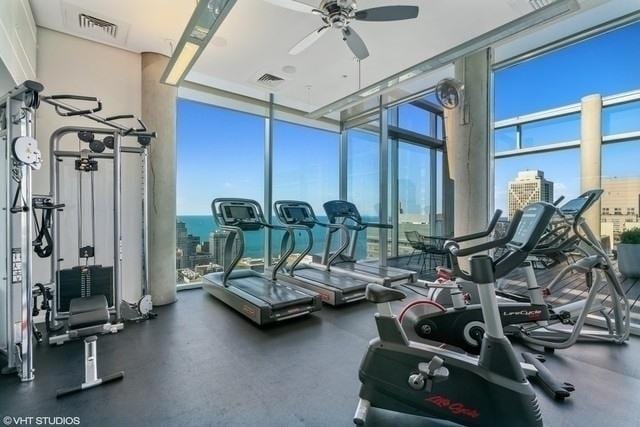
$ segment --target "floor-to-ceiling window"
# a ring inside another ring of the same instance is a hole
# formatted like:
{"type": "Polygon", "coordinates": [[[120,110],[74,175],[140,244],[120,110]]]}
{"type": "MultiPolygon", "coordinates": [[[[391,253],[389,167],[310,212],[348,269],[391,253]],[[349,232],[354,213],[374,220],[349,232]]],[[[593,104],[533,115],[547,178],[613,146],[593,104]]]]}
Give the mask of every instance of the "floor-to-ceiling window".
{"type": "MultiPolygon", "coordinates": [[[[217,230],[211,212],[211,202],[216,197],[239,197],[253,199],[262,204],[264,196],[264,146],[265,118],[258,116],[179,98],[177,107],[177,247],[176,251],[177,283],[197,283],[205,273],[221,270],[225,234],[217,230]]],[[[237,268],[257,268],[264,263],[264,232],[251,232],[246,235],[244,258],[237,268]]]]}
{"type": "Polygon", "coordinates": [[[390,212],[395,211],[395,239],[391,239],[389,254],[405,255],[414,251],[411,240],[420,239],[424,241],[427,236],[440,236],[444,235],[442,202],[443,186],[442,151],[444,144],[442,136],[442,111],[432,92],[416,99],[411,100],[389,110],[389,118],[390,148],[392,152],[389,169],[397,174],[397,180],[391,175],[389,180],[390,212]]]}
{"type": "MultiPolygon", "coordinates": [[[[379,131],[374,123],[360,128],[348,130],[347,153],[347,199],[356,205],[362,216],[366,221],[379,222],[380,184],[379,178],[380,170],[380,154],[379,131]]],[[[379,252],[379,229],[371,228],[362,233],[356,247],[356,257],[361,259],[377,257],[379,252]]]]}
{"type": "MultiPolygon", "coordinates": [[[[327,201],[339,198],[339,149],[340,137],[338,133],[281,121],[274,121],[273,135],[273,201],[284,200],[297,200],[309,203],[320,220],[326,222],[323,204],[327,201]]],[[[316,226],[313,230],[313,241],[312,254],[321,254],[324,243],[326,228],[316,226]]],[[[273,251],[273,257],[278,258],[282,233],[273,233],[272,243],[273,251]]],[[[299,245],[303,248],[307,241],[304,233],[298,233],[297,240],[299,245]]]]}
{"type": "Polygon", "coordinates": [[[572,198],[586,190],[583,179],[586,172],[581,171],[581,128],[591,124],[582,121],[581,99],[589,95],[600,95],[602,120],[601,139],[601,186],[605,191],[601,200],[600,229],[610,248],[614,248],[622,231],[639,226],[640,194],[640,170],[635,166],[640,159],[640,87],[640,23],[634,23],[593,36],[498,70],[494,73],[495,105],[495,207],[503,210],[506,217],[526,204],[538,200],[552,201],[561,196],[572,198]]]}
{"type": "Polygon", "coordinates": [[[398,255],[409,253],[413,250],[408,243],[407,235],[412,232],[417,232],[423,235],[430,235],[432,231],[431,222],[432,215],[431,194],[435,189],[435,182],[432,182],[431,167],[431,149],[415,144],[399,141],[398,146],[398,255]]]}

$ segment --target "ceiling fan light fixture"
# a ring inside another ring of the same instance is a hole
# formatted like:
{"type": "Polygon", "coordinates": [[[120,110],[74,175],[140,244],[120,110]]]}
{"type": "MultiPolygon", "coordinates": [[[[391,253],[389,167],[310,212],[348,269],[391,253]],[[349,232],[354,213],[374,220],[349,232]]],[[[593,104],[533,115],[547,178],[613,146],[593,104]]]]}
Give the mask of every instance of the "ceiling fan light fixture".
{"type": "Polygon", "coordinates": [[[200,1],[197,5],[167,65],[160,80],[163,83],[176,86],[182,82],[198,58],[202,53],[232,8],[235,4],[237,0],[209,0],[207,1],[200,1]]]}

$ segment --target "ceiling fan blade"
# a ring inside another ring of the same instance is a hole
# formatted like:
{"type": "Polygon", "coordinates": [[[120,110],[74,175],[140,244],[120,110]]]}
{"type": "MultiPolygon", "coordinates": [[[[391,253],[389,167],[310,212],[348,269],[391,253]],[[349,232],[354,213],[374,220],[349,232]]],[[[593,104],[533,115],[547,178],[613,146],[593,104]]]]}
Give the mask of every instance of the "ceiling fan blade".
{"type": "Polygon", "coordinates": [[[353,53],[359,60],[363,60],[369,56],[369,52],[363,40],[351,27],[346,27],[342,29],[344,39],[349,47],[353,53]]]}
{"type": "Polygon", "coordinates": [[[263,0],[274,5],[284,8],[304,13],[317,13],[317,9],[313,7],[303,3],[293,0],[263,0]]]}
{"type": "Polygon", "coordinates": [[[318,40],[325,32],[331,26],[324,26],[311,33],[294,46],[288,53],[292,55],[296,55],[300,53],[305,50],[318,40]]]}
{"type": "Polygon", "coordinates": [[[384,6],[382,7],[376,7],[355,12],[355,20],[378,22],[412,19],[417,17],[419,13],[419,6],[384,6]]]}

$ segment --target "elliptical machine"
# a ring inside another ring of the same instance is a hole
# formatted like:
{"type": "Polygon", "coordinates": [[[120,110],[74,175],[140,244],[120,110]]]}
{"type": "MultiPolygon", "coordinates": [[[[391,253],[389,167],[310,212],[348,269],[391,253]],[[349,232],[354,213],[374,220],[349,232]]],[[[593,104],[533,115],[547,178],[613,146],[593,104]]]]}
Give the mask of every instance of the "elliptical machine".
{"type": "MultiPolygon", "coordinates": [[[[542,418],[536,396],[510,343],[503,331],[494,286],[496,273],[517,268],[542,235],[555,211],[552,205],[545,203],[536,203],[526,207],[512,222],[508,233],[510,254],[495,261],[487,255],[475,255],[471,257],[470,272],[460,271],[460,276],[477,284],[485,325],[484,337],[478,358],[425,342],[419,343],[410,341],[396,316],[392,314],[391,303],[405,298],[404,292],[372,284],[367,287],[367,299],[379,305],[376,320],[379,337],[372,340],[360,367],[359,376],[361,381],[360,398],[354,418],[356,425],[364,425],[369,407],[380,408],[420,416],[449,420],[463,425],[480,426],[495,425],[498,419],[502,425],[542,426],[542,418]]],[[[456,246],[449,246],[453,260],[479,252],[477,247],[460,249],[456,246]]],[[[490,242],[480,245],[486,250],[495,248],[499,243],[490,242]]]]}
{"type": "MultiPolygon", "coordinates": [[[[603,190],[592,190],[556,209],[556,216],[572,228],[574,235],[595,253],[566,266],[549,285],[543,288],[537,284],[531,260],[525,255],[516,267],[523,268],[527,278],[528,296],[512,294],[497,288],[496,293],[500,298],[499,305],[500,318],[507,336],[514,336],[530,344],[542,346],[546,349],[562,349],[570,347],[579,340],[602,341],[620,344],[628,340],[630,328],[629,302],[615,274],[615,269],[582,216],[601,196],[603,190]],[[560,306],[549,307],[543,298],[563,278],[570,273],[584,273],[588,292],[586,298],[560,306]],[[596,301],[599,292],[602,275],[606,278],[606,287],[609,292],[613,318],[607,314],[607,308],[596,301]],[[588,317],[600,313],[604,320],[605,331],[584,331],[583,327],[588,317]]],[[[442,342],[458,347],[471,354],[479,354],[485,326],[481,306],[452,298],[454,306],[448,309],[432,301],[416,301],[406,306],[399,316],[400,321],[410,339],[418,341],[427,340],[442,342]]],[[[497,260],[508,257],[513,250],[507,237],[473,247],[478,251],[488,250],[490,246],[499,248],[506,243],[506,250],[497,260]]],[[[446,242],[450,246],[457,247],[460,243],[491,234],[493,221],[487,231],[446,242]]],[[[514,269],[504,269],[495,272],[496,279],[503,278],[514,269]]],[[[454,275],[462,277],[457,261],[453,258],[454,275]]],[[[450,279],[448,289],[459,290],[457,285],[450,279]]]]}

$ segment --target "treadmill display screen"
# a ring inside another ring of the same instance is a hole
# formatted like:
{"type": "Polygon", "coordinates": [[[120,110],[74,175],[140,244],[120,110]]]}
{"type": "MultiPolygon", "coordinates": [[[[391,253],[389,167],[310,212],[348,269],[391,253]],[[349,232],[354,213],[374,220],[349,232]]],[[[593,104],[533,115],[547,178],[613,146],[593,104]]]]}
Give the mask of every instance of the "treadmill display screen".
{"type": "Polygon", "coordinates": [[[288,220],[298,222],[303,222],[311,220],[306,208],[300,207],[289,207],[284,210],[288,220]]]}
{"type": "Polygon", "coordinates": [[[250,220],[255,219],[254,211],[251,207],[245,206],[226,206],[226,213],[229,218],[240,220],[250,220]]]}

